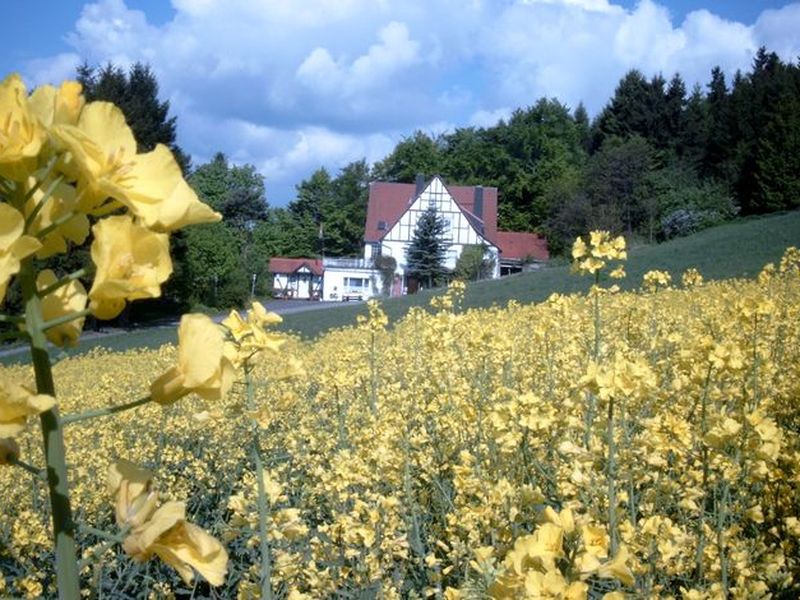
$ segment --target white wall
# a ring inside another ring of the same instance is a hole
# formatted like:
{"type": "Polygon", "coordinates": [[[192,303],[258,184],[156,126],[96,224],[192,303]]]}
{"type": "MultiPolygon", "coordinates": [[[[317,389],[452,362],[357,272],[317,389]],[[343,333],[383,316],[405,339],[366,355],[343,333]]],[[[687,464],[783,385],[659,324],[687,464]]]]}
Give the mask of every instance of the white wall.
{"type": "Polygon", "coordinates": [[[308,269],[304,267],[297,272],[292,274],[284,274],[276,273],[273,277],[273,294],[280,294],[287,290],[291,290],[291,297],[297,299],[308,299],[311,297],[310,292],[321,287],[321,277],[315,275],[308,269]]]}
{"type": "MultiPolygon", "coordinates": [[[[413,237],[419,217],[432,205],[436,206],[437,213],[448,222],[448,229],[445,237],[449,244],[445,266],[449,269],[454,269],[458,258],[466,245],[486,244],[495,257],[495,277],[499,277],[498,249],[490,244],[472,225],[447,191],[441,180],[436,176],[382,240],[381,253],[396,258],[398,274],[404,274],[406,263],[406,251],[413,237]]],[[[369,243],[365,245],[365,258],[371,258],[372,252],[369,243]]]]}
{"type": "Polygon", "coordinates": [[[345,295],[361,294],[363,300],[379,295],[381,282],[379,271],[368,269],[326,267],[324,275],[323,300],[330,301],[341,301],[345,295]],[[359,280],[367,285],[353,285],[353,280],[359,280]]]}

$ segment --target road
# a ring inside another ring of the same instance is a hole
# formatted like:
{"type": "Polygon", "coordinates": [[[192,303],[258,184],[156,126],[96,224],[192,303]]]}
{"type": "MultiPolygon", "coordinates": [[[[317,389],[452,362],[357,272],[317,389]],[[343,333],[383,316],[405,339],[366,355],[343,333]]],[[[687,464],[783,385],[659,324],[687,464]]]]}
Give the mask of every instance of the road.
{"type": "MultiPolygon", "coordinates": [[[[270,299],[261,301],[267,310],[281,315],[293,314],[333,308],[342,306],[343,302],[328,302],[297,300],[278,300],[270,299]]],[[[123,335],[130,331],[140,331],[145,329],[162,328],[177,328],[180,318],[165,319],[143,325],[135,325],[128,329],[115,327],[103,327],[97,331],[85,331],[81,336],[81,340],[86,340],[123,335]]],[[[0,349],[0,357],[8,357],[17,355],[28,351],[28,346],[23,344],[14,344],[0,349]]],[[[217,322],[221,321],[230,313],[226,312],[211,317],[217,322]]]]}

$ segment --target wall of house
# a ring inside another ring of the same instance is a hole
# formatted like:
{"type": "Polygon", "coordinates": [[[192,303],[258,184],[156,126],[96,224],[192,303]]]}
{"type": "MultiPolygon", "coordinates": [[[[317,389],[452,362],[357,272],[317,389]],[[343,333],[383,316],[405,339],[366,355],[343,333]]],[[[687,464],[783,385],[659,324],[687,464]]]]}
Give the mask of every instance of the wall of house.
{"type": "Polygon", "coordinates": [[[286,274],[276,273],[273,277],[273,295],[278,296],[283,296],[295,299],[309,299],[316,296],[322,289],[323,279],[321,276],[316,276],[307,269],[303,269],[299,271],[291,274],[286,274]]]}
{"type": "MultiPolygon", "coordinates": [[[[402,275],[405,271],[406,259],[406,251],[413,237],[418,219],[431,206],[435,206],[438,214],[445,219],[448,226],[445,238],[449,245],[445,266],[449,269],[454,269],[458,258],[466,245],[486,244],[495,258],[495,264],[498,265],[497,248],[493,246],[478,232],[447,191],[440,179],[434,178],[428,186],[382,240],[381,253],[395,258],[398,264],[397,272],[402,275]]],[[[371,258],[374,252],[368,242],[365,246],[365,258],[371,258]]],[[[496,266],[495,278],[499,275],[499,267],[496,266]]]]}
{"type": "Polygon", "coordinates": [[[352,299],[359,295],[364,300],[380,295],[381,283],[380,275],[378,271],[371,269],[346,268],[326,267],[324,277],[322,299],[328,301],[341,301],[348,297],[352,299]]]}

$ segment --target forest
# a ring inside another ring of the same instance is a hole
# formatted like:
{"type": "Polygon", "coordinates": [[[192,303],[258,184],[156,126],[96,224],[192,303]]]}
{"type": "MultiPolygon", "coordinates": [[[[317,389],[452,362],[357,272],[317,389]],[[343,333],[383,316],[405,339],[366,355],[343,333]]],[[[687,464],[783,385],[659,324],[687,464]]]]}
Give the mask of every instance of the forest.
{"type": "MultiPolygon", "coordinates": [[[[285,207],[269,206],[267,184],[253,165],[236,165],[220,152],[209,162],[194,166],[176,142],[176,116],[169,117],[169,103],[158,100],[158,81],[147,65],[136,64],[127,71],[110,64],[102,67],[80,66],[77,75],[89,100],[108,99],[122,108],[143,152],[162,142],[172,147],[190,183],[202,199],[225,216],[222,223],[197,226],[172,237],[175,274],[160,301],[143,303],[134,310],[159,312],[180,307],[241,305],[249,296],[269,293],[268,259],[272,256],[350,256],[360,254],[370,180],[413,182],[417,174],[439,174],[450,184],[496,186],[499,191],[499,228],[544,234],[554,256],[566,251],[577,234],[597,228],[625,234],[631,242],[655,242],[690,233],[741,216],[792,209],[800,205],[800,64],[783,62],[775,53],[761,47],[748,72],[738,72],[729,80],[718,66],[712,70],[708,83],[689,90],[680,75],[647,77],[636,69],[626,73],[601,111],[592,119],[582,104],[571,108],[556,98],[541,98],[488,128],[462,127],[438,136],[417,130],[402,139],[388,156],[372,165],[362,158],[332,173],[322,166],[296,186],[296,197],[285,207]]],[[[71,261],[86,261],[86,252],[73,253],[71,261]]]]}

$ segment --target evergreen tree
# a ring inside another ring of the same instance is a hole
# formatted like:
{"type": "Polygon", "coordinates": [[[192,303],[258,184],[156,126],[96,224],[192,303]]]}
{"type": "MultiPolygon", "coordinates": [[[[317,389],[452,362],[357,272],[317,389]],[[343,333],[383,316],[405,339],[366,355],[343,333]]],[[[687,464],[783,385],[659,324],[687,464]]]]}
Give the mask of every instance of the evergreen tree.
{"type": "Polygon", "coordinates": [[[447,249],[447,245],[444,239],[447,227],[445,221],[437,212],[435,208],[431,207],[419,217],[413,237],[406,253],[406,269],[409,274],[430,288],[437,284],[441,283],[448,270],[444,266],[447,249]]]}
{"type": "Polygon", "coordinates": [[[587,111],[582,101],[581,101],[575,109],[573,113],[573,118],[580,143],[585,152],[589,152],[591,147],[590,122],[587,111]]]}
{"type": "Polygon", "coordinates": [[[677,144],[677,153],[682,162],[696,173],[701,171],[709,136],[709,121],[708,104],[699,86],[696,85],[687,101],[683,119],[683,126],[677,144]]]}
{"type": "Polygon", "coordinates": [[[665,138],[663,142],[664,147],[668,148],[678,155],[682,154],[684,149],[681,144],[685,137],[687,101],[686,96],[686,86],[680,75],[676,73],[671,80],[664,96],[664,124],[665,138]]]}
{"type": "Polygon", "coordinates": [[[718,66],[713,68],[707,97],[708,115],[708,138],[704,160],[704,173],[714,176],[730,184],[733,178],[729,168],[729,160],[731,153],[732,136],[731,132],[730,99],[724,74],[718,66]]]}
{"type": "Polygon", "coordinates": [[[121,109],[136,138],[139,152],[147,152],[153,150],[157,144],[164,144],[171,149],[184,174],[189,172],[191,160],[176,143],[176,117],[169,117],[169,102],[158,100],[158,82],[150,67],[140,62],[133,64],[127,73],[120,67],[109,63],[101,68],[95,68],[85,62],[77,68],[77,80],[83,85],[83,91],[87,101],[103,100],[113,102],[121,109]]]}

